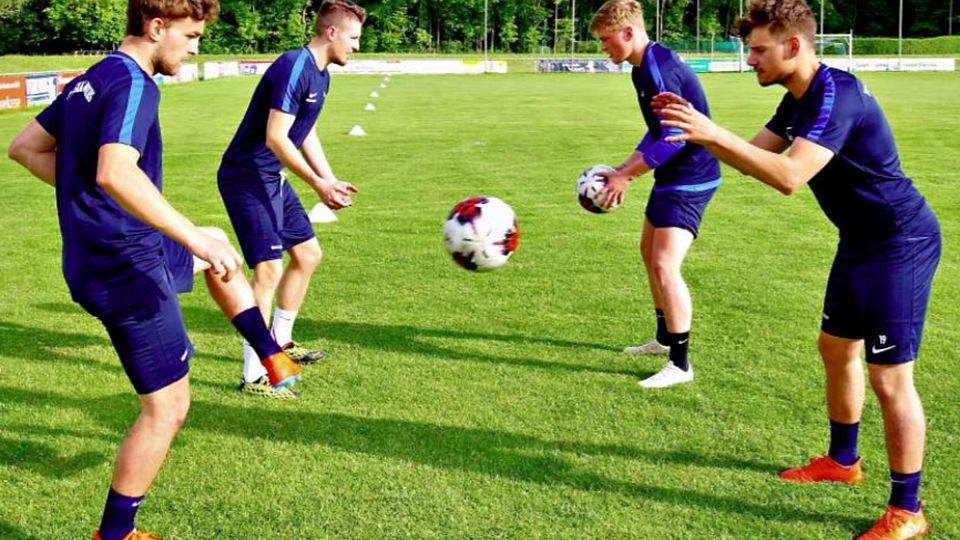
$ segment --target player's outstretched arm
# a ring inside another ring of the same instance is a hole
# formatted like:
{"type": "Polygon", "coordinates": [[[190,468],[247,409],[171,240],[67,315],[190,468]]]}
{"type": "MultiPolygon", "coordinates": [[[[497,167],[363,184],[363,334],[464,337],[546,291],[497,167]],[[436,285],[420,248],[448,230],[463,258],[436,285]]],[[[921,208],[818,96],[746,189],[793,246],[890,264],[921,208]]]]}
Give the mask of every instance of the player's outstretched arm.
{"type": "Polygon", "coordinates": [[[208,262],[216,275],[221,276],[222,281],[230,281],[242,264],[242,259],[230,244],[205,233],[169,204],[159,191],[137,164],[140,154],[135,148],[121,143],[110,143],[100,146],[96,179],[98,185],[125,209],[142,221],[169,236],[186,247],[192,254],[208,262]]]}
{"type": "Polygon", "coordinates": [[[799,137],[790,146],[789,152],[784,155],[756,146],[718,125],[677,96],[661,94],[655,98],[659,105],[659,113],[665,118],[663,125],[681,129],[683,134],[670,136],[667,140],[687,141],[702,145],[722,161],[788,195],[793,194],[803,186],[833,158],[833,151],[799,137]]]}
{"type": "Polygon", "coordinates": [[[55,138],[43,128],[39,122],[33,120],[14,138],[8,149],[8,156],[28,170],[32,174],[49,185],[55,186],[56,152],[57,143],[55,138]]]}
{"type": "Polygon", "coordinates": [[[329,207],[338,209],[352,204],[348,192],[338,188],[334,178],[325,178],[320,176],[310,165],[304,156],[289,138],[289,132],[295,120],[295,116],[276,109],[271,109],[268,118],[266,140],[266,145],[288,169],[304,180],[313,188],[329,207]]]}

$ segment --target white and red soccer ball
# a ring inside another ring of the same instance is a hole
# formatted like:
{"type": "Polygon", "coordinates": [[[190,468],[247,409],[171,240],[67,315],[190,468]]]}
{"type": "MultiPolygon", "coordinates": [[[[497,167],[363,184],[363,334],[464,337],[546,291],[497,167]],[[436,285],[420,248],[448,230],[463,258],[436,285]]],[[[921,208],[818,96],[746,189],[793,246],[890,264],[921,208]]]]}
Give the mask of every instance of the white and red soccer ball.
{"type": "Polygon", "coordinates": [[[605,213],[613,210],[620,206],[621,200],[613,201],[609,208],[605,208],[601,205],[606,197],[600,193],[607,186],[607,180],[597,175],[600,172],[613,172],[615,169],[606,165],[595,165],[584,170],[577,180],[577,191],[578,201],[581,206],[588,211],[594,213],[605,213]]]}
{"type": "Polygon", "coordinates": [[[517,248],[520,234],[512,208],[499,198],[487,196],[476,196],[456,203],[444,225],[444,245],[457,264],[470,271],[490,271],[501,267],[506,263],[517,248]]]}

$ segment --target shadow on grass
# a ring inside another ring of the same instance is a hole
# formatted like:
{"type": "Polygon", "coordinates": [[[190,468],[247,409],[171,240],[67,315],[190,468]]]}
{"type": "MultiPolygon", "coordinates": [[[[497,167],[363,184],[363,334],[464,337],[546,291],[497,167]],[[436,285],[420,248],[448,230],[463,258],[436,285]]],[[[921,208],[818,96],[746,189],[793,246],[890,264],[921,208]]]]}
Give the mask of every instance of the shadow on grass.
{"type": "MultiPolygon", "coordinates": [[[[599,367],[591,365],[526,358],[517,358],[477,352],[466,352],[426,341],[434,338],[462,341],[482,341],[506,344],[539,345],[576,351],[598,350],[619,352],[618,348],[602,344],[533,337],[516,334],[489,333],[437,328],[423,328],[407,325],[392,325],[342,321],[319,321],[306,318],[298,318],[296,327],[298,336],[317,336],[328,343],[349,345],[370,351],[378,351],[428,356],[448,361],[464,361],[501,364],[527,368],[579,372],[592,372],[634,376],[638,373],[631,370],[599,367]]],[[[189,326],[194,321],[198,330],[213,330],[214,311],[206,308],[188,307],[183,310],[189,326]]],[[[497,347],[490,347],[493,352],[497,347]]]]}
{"type": "MultiPolygon", "coordinates": [[[[739,515],[748,514],[760,519],[787,522],[834,523],[851,530],[864,525],[861,520],[842,515],[804,510],[784,505],[759,503],[750,496],[736,497],[675,487],[657,485],[655,478],[642,482],[607,477],[584,469],[563,454],[609,456],[668,465],[752,470],[769,476],[771,482],[776,482],[773,465],[723,456],[706,457],[693,452],[664,452],[625,446],[549,440],[520,433],[434,424],[395,419],[365,418],[333,413],[316,413],[298,409],[268,410],[195,400],[186,429],[238,437],[314,445],[446,469],[550,486],[564,486],[585,491],[615,493],[687,507],[698,507],[739,515]]],[[[54,407],[67,407],[84,411],[112,428],[127,422],[117,420],[117,414],[126,407],[134,414],[136,405],[127,397],[119,394],[91,400],[79,399],[61,395],[0,386],[0,403],[30,403],[41,402],[54,407]]]]}
{"type": "Polygon", "coordinates": [[[83,452],[76,455],[67,457],[61,456],[50,446],[37,442],[0,437],[0,464],[19,469],[23,471],[39,474],[52,479],[67,478],[75,475],[86,469],[93,467],[108,460],[108,456],[95,452],[83,452]]]}
{"type": "Polygon", "coordinates": [[[36,540],[36,538],[27,534],[27,533],[20,529],[2,521],[0,521],[0,538],[7,540],[36,540]]]}

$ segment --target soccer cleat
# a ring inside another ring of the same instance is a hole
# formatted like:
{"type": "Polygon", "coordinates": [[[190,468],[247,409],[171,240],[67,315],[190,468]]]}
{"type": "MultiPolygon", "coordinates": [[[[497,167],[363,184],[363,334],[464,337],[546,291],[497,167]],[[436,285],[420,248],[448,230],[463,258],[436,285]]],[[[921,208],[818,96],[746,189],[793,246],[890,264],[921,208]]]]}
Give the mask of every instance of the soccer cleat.
{"type": "Polygon", "coordinates": [[[856,462],[849,466],[843,466],[828,456],[811,458],[807,465],[784,470],[779,473],[780,478],[790,482],[803,483],[826,482],[838,482],[850,484],[861,484],[864,478],[861,466],[862,459],[858,457],[856,462]]]}
{"type": "Polygon", "coordinates": [[[639,382],[639,385],[643,388],[663,388],[692,381],[694,377],[692,366],[686,371],[677,367],[672,361],[668,361],[666,365],[657,373],[639,382]]]}
{"type": "Polygon", "coordinates": [[[927,535],[931,529],[923,513],[922,508],[915,513],[895,506],[888,506],[887,510],[875,524],[867,531],[856,539],[859,540],[905,540],[919,538],[927,535]]]}
{"type": "Polygon", "coordinates": [[[300,379],[302,368],[296,363],[285,353],[281,351],[272,355],[260,361],[268,373],[269,383],[275,388],[280,388],[292,385],[300,379]]]}
{"type": "Polygon", "coordinates": [[[327,356],[324,350],[311,350],[301,346],[297,342],[291,341],[282,347],[283,351],[295,362],[301,365],[305,365],[315,363],[322,360],[327,356]]]}
{"type": "Polygon", "coordinates": [[[644,344],[633,346],[629,346],[623,349],[623,353],[630,355],[665,355],[669,353],[670,348],[661,344],[655,339],[654,339],[644,344]]]}
{"type": "Polygon", "coordinates": [[[249,382],[241,381],[238,391],[243,394],[259,397],[282,400],[290,400],[299,398],[293,390],[288,387],[284,387],[276,388],[271,385],[267,376],[263,376],[253,382],[249,382]]]}
{"type": "MultiPolygon", "coordinates": [[[[152,533],[140,531],[134,529],[123,538],[123,540],[164,540],[160,536],[152,533]]],[[[99,529],[95,529],[92,540],[102,540],[99,529]]]]}

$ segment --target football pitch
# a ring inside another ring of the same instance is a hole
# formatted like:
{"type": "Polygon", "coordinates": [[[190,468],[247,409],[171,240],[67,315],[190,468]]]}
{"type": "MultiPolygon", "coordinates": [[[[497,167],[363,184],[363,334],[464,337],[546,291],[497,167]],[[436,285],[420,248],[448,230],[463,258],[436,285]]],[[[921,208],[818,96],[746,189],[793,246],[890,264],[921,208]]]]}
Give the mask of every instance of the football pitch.
{"type": "MultiPolygon", "coordinates": [[[[660,369],[664,360],[625,357],[621,347],[651,338],[655,321],[637,246],[651,177],[635,179],[620,210],[598,217],[579,208],[573,187],[580,170],[595,163],[619,164],[645,132],[629,76],[516,74],[497,76],[396,76],[382,89],[380,76],[336,76],[317,129],[335,172],[360,187],[355,207],[339,212],[339,222],[315,226],[325,255],[294,331],[300,341],[328,348],[328,362],[306,368],[299,402],[266,401],[239,395],[240,339],[206,293],[201,279],[181,301],[193,345],[191,414],[138,517],[138,524],[169,539],[314,538],[550,538],[785,539],[852,538],[882,513],[890,490],[879,407],[869,389],[860,436],[867,480],[863,485],[791,485],[776,480],[776,471],[825,452],[828,435],[822,370],[816,349],[822,295],[837,236],[807,188],[789,199],[728,167],[684,268],[695,305],[691,352],[696,382],[660,391],[642,391],[636,382],[660,369]],[[476,194],[495,195],[513,205],[521,231],[520,248],[505,268],[485,275],[456,268],[442,247],[441,227],[453,203],[476,194]],[[345,135],[357,123],[369,136],[345,135]]],[[[60,272],[60,244],[53,190],[3,158],[0,274],[0,539],[88,538],[100,516],[117,446],[138,412],[136,399],[100,323],[72,303],[60,272]]],[[[960,163],[960,73],[886,74],[861,74],[892,123],[905,168],[940,218],[945,250],[934,285],[916,378],[929,420],[922,492],[935,538],[960,538],[960,409],[956,346],[960,341],[960,189],[956,186],[960,163]]],[[[160,114],[164,139],[164,193],[193,222],[231,229],[216,187],[215,171],[257,80],[236,77],[163,88],[160,114]]],[[[718,123],[749,138],[770,118],[783,90],[758,88],[751,73],[701,76],[718,123]]],[[[0,150],[34,116],[35,111],[0,114],[0,150]]],[[[317,200],[303,182],[293,181],[307,209],[317,200]]]]}

